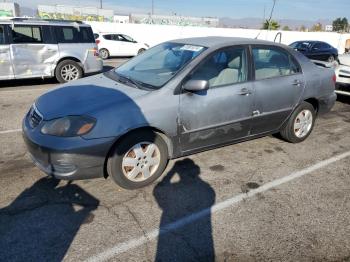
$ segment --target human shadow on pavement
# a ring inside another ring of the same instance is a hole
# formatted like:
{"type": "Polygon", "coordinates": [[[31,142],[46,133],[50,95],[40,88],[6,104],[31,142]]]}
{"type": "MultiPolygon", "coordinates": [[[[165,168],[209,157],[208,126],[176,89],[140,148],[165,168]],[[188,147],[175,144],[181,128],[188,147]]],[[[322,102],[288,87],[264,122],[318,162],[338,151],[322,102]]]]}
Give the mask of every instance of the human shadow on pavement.
{"type": "Polygon", "coordinates": [[[160,233],[158,241],[156,257],[155,261],[215,261],[215,256],[212,233],[211,217],[210,212],[206,212],[201,218],[190,223],[186,223],[182,226],[177,226],[173,223],[178,223],[183,218],[187,217],[203,210],[208,209],[215,203],[215,192],[210,185],[200,178],[200,168],[192,160],[187,158],[176,162],[173,167],[166,175],[155,187],[153,193],[158,204],[163,211],[160,224],[160,233]]]}
{"type": "Polygon", "coordinates": [[[78,186],[69,182],[59,186],[59,181],[53,178],[45,177],[38,181],[29,188],[25,190],[7,207],[0,209],[0,261],[62,261],[79,229],[82,224],[86,223],[90,223],[93,219],[92,211],[98,208],[99,201],[91,195],[78,186]]]}

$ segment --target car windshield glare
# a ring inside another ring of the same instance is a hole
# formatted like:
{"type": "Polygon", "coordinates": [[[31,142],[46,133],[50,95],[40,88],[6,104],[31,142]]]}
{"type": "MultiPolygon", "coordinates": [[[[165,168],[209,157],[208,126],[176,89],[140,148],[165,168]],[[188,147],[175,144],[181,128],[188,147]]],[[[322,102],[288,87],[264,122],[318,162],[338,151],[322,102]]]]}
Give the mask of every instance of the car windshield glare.
{"type": "Polygon", "coordinates": [[[161,88],[164,85],[172,78],[187,64],[196,57],[203,52],[206,48],[202,46],[177,43],[168,42],[156,46],[152,48],[119,67],[114,71],[119,75],[126,77],[146,86],[150,88],[157,89],[161,88]]]}

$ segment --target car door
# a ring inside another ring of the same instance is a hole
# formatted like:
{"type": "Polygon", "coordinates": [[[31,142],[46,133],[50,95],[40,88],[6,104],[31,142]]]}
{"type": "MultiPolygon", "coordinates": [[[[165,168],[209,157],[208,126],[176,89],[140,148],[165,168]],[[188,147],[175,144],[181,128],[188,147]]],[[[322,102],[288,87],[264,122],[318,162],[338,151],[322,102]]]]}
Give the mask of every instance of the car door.
{"type": "Polygon", "coordinates": [[[52,36],[51,30],[49,26],[33,25],[21,25],[12,25],[11,36],[11,52],[14,71],[15,78],[41,77],[48,76],[52,76],[53,71],[52,67],[55,63],[58,56],[58,48],[57,43],[54,43],[52,36]]]}
{"type": "Polygon", "coordinates": [[[118,39],[120,42],[120,44],[123,55],[128,56],[132,56],[136,54],[137,54],[137,44],[131,37],[121,34],[118,35],[118,39]]]}
{"type": "Polygon", "coordinates": [[[8,35],[8,25],[0,25],[0,79],[13,79],[14,77],[13,67],[11,59],[11,53],[8,35]]]}
{"type": "Polygon", "coordinates": [[[329,46],[325,44],[320,42],[318,42],[314,44],[311,49],[311,55],[312,59],[317,60],[325,60],[328,58],[330,51],[328,47],[329,46]]]}
{"type": "Polygon", "coordinates": [[[195,80],[206,80],[209,84],[209,89],[205,91],[195,92],[190,92],[184,91],[180,96],[179,118],[180,128],[180,141],[183,153],[217,145],[228,143],[237,139],[243,138],[249,135],[251,122],[253,99],[253,92],[252,83],[249,79],[249,65],[248,48],[241,46],[237,46],[224,49],[217,51],[204,60],[184,81],[195,80]]]}
{"type": "Polygon", "coordinates": [[[283,49],[278,47],[260,46],[252,46],[252,52],[254,64],[254,74],[255,78],[254,85],[254,100],[253,115],[251,133],[253,135],[261,134],[273,131],[277,131],[288,117],[299,101],[304,88],[305,83],[301,68],[297,61],[290,53],[283,49]]]}

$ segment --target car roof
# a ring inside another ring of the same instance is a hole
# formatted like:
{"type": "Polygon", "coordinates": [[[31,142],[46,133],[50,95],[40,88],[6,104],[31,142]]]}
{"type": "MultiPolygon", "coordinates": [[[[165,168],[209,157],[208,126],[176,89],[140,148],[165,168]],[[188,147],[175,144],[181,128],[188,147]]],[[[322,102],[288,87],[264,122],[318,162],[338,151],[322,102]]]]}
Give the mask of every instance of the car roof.
{"type": "Polygon", "coordinates": [[[226,46],[231,45],[239,45],[256,44],[278,46],[284,46],[282,45],[274,42],[255,39],[248,38],[230,37],[212,36],[208,36],[210,37],[200,37],[190,38],[178,39],[170,41],[168,42],[173,42],[185,44],[204,46],[204,47],[213,48],[226,46]]]}
{"type": "Polygon", "coordinates": [[[13,18],[7,19],[1,18],[0,20],[0,24],[4,24],[27,25],[45,25],[64,26],[72,26],[76,27],[77,26],[82,27],[90,27],[90,25],[83,23],[85,22],[77,21],[61,20],[45,19],[25,18],[13,18]]]}

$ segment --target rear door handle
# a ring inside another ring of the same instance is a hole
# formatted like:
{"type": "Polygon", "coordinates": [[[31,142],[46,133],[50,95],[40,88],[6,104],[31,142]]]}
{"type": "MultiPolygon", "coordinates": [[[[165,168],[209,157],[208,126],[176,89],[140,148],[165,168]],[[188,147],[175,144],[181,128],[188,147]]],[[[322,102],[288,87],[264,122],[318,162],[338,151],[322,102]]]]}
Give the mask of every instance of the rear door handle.
{"type": "Polygon", "coordinates": [[[246,95],[246,96],[251,94],[251,91],[250,90],[246,88],[242,88],[239,94],[242,95],[246,95]]]}

